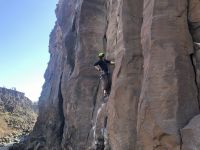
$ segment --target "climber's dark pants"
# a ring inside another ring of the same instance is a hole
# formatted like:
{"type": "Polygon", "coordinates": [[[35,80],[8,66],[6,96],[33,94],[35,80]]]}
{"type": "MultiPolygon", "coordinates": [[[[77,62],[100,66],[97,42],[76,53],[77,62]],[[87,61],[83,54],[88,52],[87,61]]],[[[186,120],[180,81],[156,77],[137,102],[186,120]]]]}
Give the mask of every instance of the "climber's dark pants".
{"type": "Polygon", "coordinates": [[[105,90],[107,95],[108,94],[110,93],[111,84],[111,80],[110,73],[103,73],[103,75],[102,73],[100,77],[102,85],[102,90],[104,91],[105,90]]]}

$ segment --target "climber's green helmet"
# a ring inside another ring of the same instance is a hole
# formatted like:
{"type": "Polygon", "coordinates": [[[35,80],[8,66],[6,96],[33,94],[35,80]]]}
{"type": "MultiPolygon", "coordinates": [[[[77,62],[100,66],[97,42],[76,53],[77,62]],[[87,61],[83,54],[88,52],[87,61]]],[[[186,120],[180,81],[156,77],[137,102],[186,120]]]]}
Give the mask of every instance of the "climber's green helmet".
{"type": "Polygon", "coordinates": [[[97,55],[101,58],[103,58],[105,56],[104,52],[101,52],[97,55]]]}

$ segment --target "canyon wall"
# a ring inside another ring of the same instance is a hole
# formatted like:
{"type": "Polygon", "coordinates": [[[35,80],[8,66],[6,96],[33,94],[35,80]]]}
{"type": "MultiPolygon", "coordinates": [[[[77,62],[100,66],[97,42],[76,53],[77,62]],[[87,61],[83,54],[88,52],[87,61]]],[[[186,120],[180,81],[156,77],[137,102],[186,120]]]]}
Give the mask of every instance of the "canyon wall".
{"type": "Polygon", "coordinates": [[[37,105],[32,103],[30,99],[26,97],[24,93],[18,91],[14,88],[10,89],[0,87],[0,149],[3,149],[3,146],[11,143],[19,141],[21,139],[31,132],[33,128],[36,121],[37,115],[36,111],[34,110],[37,110],[37,105]]]}
{"type": "Polygon", "coordinates": [[[45,75],[45,82],[39,102],[39,116],[33,132],[26,147],[31,148],[35,147],[43,149],[56,150],[90,150],[94,149],[101,150],[190,150],[200,149],[199,144],[199,140],[195,139],[200,134],[198,129],[195,130],[195,124],[200,123],[198,115],[199,113],[200,69],[199,64],[200,60],[199,45],[193,42],[200,42],[200,0],[168,0],[164,1],[156,0],[59,0],[56,10],[57,22],[50,36],[50,43],[49,47],[50,59],[45,75]],[[112,77],[112,86],[110,96],[105,102],[101,88],[101,83],[99,79],[99,73],[94,69],[93,64],[98,60],[97,55],[100,50],[105,50],[107,59],[115,61],[115,66],[110,66],[112,77]],[[187,142],[191,138],[195,140],[187,142]]]}

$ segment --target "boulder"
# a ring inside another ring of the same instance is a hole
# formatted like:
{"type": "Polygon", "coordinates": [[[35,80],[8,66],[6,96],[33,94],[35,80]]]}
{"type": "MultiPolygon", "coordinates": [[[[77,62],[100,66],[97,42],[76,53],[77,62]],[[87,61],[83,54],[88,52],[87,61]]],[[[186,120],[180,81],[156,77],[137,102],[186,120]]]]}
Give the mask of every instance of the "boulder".
{"type": "Polygon", "coordinates": [[[182,129],[181,130],[182,145],[182,149],[180,150],[199,150],[200,148],[200,115],[198,115],[196,116],[190,120],[190,122],[182,129]]]}

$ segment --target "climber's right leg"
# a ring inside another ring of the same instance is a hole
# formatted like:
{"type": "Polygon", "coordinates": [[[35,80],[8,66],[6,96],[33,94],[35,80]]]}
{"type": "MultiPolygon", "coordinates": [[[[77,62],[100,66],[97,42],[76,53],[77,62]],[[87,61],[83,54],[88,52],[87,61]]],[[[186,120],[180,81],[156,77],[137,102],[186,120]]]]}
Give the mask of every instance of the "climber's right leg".
{"type": "Polygon", "coordinates": [[[104,97],[110,96],[109,95],[109,86],[108,75],[107,74],[103,74],[102,76],[101,74],[102,88],[104,97]]]}

